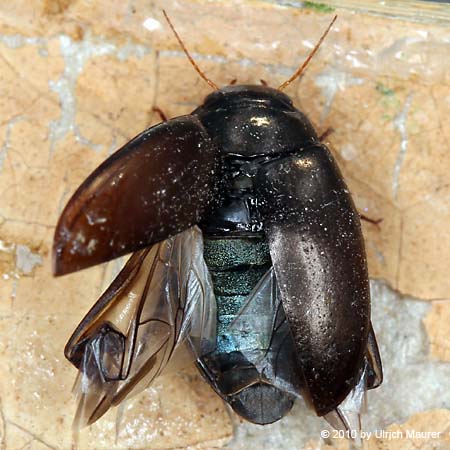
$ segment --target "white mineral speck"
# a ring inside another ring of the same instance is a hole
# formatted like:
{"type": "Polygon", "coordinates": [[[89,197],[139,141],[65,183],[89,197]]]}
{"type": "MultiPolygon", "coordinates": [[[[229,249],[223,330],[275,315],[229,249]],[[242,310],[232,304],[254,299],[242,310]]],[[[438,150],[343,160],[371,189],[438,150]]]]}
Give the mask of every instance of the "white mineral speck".
{"type": "Polygon", "coordinates": [[[39,254],[33,253],[31,251],[28,247],[24,245],[18,244],[16,248],[16,267],[22,272],[27,275],[31,273],[36,265],[42,265],[43,260],[39,254]]]}
{"type": "Polygon", "coordinates": [[[143,25],[143,27],[150,31],[154,31],[162,28],[162,27],[161,23],[157,20],[153,18],[150,17],[145,20],[142,25],[143,25]]]}

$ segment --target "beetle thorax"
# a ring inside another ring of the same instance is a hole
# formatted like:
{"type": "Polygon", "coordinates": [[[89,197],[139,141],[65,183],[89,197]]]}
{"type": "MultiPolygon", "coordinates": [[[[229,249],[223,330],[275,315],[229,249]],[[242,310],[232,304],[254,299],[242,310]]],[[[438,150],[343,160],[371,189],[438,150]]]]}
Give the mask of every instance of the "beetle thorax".
{"type": "Polygon", "coordinates": [[[240,157],[251,158],[266,155],[278,155],[294,151],[317,141],[317,136],[307,117],[293,106],[291,100],[284,94],[274,89],[264,86],[229,86],[213,93],[206,98],[204,104],[192,113],[198,116],[210,135],[216,143],[221,153],[240,157]]]}

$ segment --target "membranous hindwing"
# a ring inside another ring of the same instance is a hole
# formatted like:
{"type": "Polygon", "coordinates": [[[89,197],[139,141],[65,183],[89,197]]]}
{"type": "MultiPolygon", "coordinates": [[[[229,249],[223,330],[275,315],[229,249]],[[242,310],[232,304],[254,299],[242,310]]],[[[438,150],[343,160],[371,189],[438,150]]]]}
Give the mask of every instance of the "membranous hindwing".
{"type": "Polygon", "coordinates": [[[207,380],[221,397],[240,415],[249,421],[260,424],[272,423],[282,417],[292,408],[296,395],[300,395],[300,379],[296,364],[295,351],[283,313],[274,279],[267,245],[262,236],[254,235],[247,237],[234,237],[205,236],[205,260],[211,274],[217,306],[217,318],[218,322],[216,348],[198,359],[198,365],[207,380]]]}
{"type": "Polygon", "coordinates": [[[302,390],[302,374],[296,358],[295,347],[282,304],[280,293],[272,266],[264,275],[249,295],[236,318],[230,325],[231,334],[238,339],[249,334],[254,333],[256,341],[249,345],[241,346],[241,351],[249,363],[253,364],[260,375],[261,381],[272,384],[280,390],[300,397],[302,390]]]}
{"type": "MultiPolygon", "coordinates": [[[[308,398],[309,394],[291,331],[282,304],[280,292],[272,266],[262,277],[247,298],[234,319],[226,329],[232,351],[225,353],[211,352],[200,359],[200,368],[204,371],[215,390],[243,417],[256,423],[268,423],[287,413],[296,398],[308,398]],[[271,390],[272,403],[268,394],[266,390],[271,390]],[[260,389],[263,384],[266,389],[260,389]]],[[[364,362],[359,373],[359,381],[340,404],[324,417],[334,428],[345,431],[357,430],[361,428],[361,414],[365,404],[366,390],[379,386],[381,364],[372,328],[364,362]]]]}
{"type": "Polygon", "coordinates": [[[193,227],[148,249],[142,250],[133,255],[111,285],[100,298],[76,329],[65,349],[66,357],[80,370],[75,389],[78,399],[78,408],[74,424],[79,427],[93,423],[111,407],[146,388],[164,369],[186,342],[188,337],[193,340],[195,348],[209,350],[215,343],[216,313],[214,298],[207,269],[204,262],[201,232],[197,227],[193,227]]]}

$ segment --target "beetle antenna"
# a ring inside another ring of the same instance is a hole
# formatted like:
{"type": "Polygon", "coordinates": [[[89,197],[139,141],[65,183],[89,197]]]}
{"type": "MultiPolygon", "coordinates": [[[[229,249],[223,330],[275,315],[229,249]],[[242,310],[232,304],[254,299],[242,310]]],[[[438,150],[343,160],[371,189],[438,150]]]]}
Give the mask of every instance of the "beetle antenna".
{"type": "Polygon", "coordinates": [[[315,54],[318,50],[320,46],[332,27],[335,22],[337,18],[336,14],[314,48],[310,53],[306,59],[296,71],[288,80],[281,84],[278,88],[280,91],[287,87],[292,81],[301,76],[303,72],[315,54]]]}
{"type": "Polygon", "coordinates": [[[165,10],[163,9],[163,13],[165,17],[179,44],[194,68],[203,80],[207,82],[213,89],[217,90],[220,88],[212,81],[211,81],[199,67],[189,53],[187,49],[182,40],[175,29],[168,16],[165,10]]]}

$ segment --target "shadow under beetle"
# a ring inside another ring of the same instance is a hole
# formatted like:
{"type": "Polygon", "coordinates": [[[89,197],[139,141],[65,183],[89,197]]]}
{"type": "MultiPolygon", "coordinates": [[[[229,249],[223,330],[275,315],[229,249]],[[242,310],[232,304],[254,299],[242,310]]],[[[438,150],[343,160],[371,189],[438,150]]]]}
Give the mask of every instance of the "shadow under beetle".
{"type": "MultiPolygon", "coordinates": [[[[54,274],[62,275],[135,252],[113,282],[76,329],[66,347],[65,356],[80,370],[77,386],[79,401],[75,422],[78,427],[93,423],[114,405],[147,387],[181,348],[187,346],[204,378],[239,415],[254,423],[267,424],[281,419],[291,408],[296,397],[302,396],[319,416],[324,416],[335,428],[347,430],[358,428],[359,411],[365,391],[378,386],[382,380],[381,362],[370,320],[369,280],[359,217],[341,173],[327,147],[323,145],[307,117],[293,106],[291,99],[280,90],[301,73],[330,29],[332,23],[302,67],[277,90],[266,86],[238,85],[215,90],[192,114],[175,118],[147,129],[106,160],[83,182],[65,207],[54,234],[54,274]]],[[[213,85],[193,62],[202,77],[213,85]]]]}

